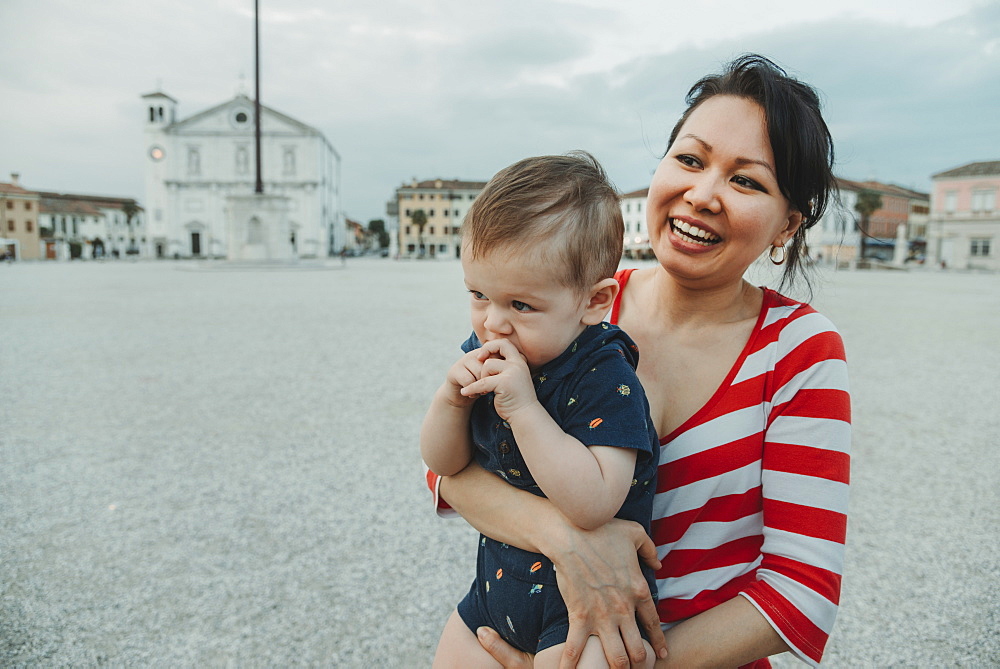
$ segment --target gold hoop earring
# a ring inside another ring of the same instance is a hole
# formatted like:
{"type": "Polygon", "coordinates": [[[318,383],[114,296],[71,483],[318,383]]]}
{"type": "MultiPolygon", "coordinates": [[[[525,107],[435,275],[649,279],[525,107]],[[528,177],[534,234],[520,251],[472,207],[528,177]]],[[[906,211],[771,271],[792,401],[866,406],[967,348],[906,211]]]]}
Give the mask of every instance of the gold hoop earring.
{"type": "Polygon", "coordinates": [[[772,263],[777,266],[781,265],[785,262],[786,258],[786,253],[784,245],[780,245],[778,246],[772,246],[769,253],[769,258],[772,263]],[[775,259],[775,251],[780,251],[780,259],[775,259]]]}

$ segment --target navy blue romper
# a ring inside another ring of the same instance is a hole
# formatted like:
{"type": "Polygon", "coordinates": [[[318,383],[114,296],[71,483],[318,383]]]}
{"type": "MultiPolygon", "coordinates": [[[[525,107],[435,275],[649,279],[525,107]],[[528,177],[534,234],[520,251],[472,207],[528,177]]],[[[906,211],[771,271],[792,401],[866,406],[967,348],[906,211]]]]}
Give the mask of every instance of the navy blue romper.
{"type": "MultiPolygon", "coordinates": [[[[638,450],[632,487],[616,517],[639,522],[649,534],[660,444],[649,414],[648,401],[635,373],[639,351],[631,339],[616,326],[603,323],[588,327],[567,350],[536,373],[533,379],[538,400],[563,430],[587,446],[597,445],[630,448],[638,450]]],[[[481,626],[491,627],[519,650],[535,653],[566,641],[569,627],[567,610],[557,587],[554,566],[545,556],[510,546],[480,535],[476,578],[465,598],[458,604],[458,613],[473,633],[481,626]]],[[[544,496],[525,465],[509,426],[498,416],[493,405],[493,393],[478,399],[472,410],[471,427],[477,463],[514,486],[544,496]]],[[[655,580],[652,569],[642,566],[652,594],[656,597],[655,580]]],[[[474,334],[461,347],[467,352],[482,346],[474,334]]]]}

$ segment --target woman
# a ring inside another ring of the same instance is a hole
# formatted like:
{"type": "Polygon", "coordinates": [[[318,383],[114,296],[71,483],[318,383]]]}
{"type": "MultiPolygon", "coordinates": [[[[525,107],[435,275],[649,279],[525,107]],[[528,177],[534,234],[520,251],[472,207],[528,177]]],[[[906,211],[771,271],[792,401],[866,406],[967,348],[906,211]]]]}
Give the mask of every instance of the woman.
{"type": "MultiPolygon", "coordinates": [[[[590,533],[571,526],[547,500],[517,491],[475,466],[440,481],[439,495],[480,531],[499,540],[549,556],[555,564],[572,623],[564,664],[571,666],[589,635],[599,635],[611,666],[626,666],[644,656],[636,619],[650,632],[659,666],[770,666],[765,657],[788,650],[810,664],[818,664],[837,611],[846,527],[850,406],[842,341],[830,322],[810,307],[744,281],[745,270],[764,252],[784,268],[783,286],[796,277],[805,251],[805,231],[821,217],[834,182],[832,142],[815,93],[763,57],[751,55],[734,60],[722,74],[703,78],[688,92],[688,108],[671,133],[668,151],[653,176],[647,202],[647,224],[658,266],[618,274],[623,291],[610,317],[634,338],[640,349],[639,376],[647,392],[661,445],[658,492],[654,503],[653,534],[656,551],[634,524],[616,521],[590,533]],[[655,609],[638,567],[636,553],[656,568],[660,600],[655,609]],[[512,527],[502,519],[531,517],[532,523],[512,527]]],[[[491,630],[481,630],[480,642],[506,666],[530,666],[530,658],[516,655],[491,630]]]]}

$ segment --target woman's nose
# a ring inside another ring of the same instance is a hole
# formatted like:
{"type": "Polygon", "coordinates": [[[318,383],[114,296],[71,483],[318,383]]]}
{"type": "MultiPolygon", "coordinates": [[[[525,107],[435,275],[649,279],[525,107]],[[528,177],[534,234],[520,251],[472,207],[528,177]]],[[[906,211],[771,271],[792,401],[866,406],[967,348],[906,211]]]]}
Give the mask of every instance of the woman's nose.
{"type": "Polygon", "coordinates": [[[718,179],[707,171],[694,176],[685,194],[685,199],[695,210],[717,212],[720,208],[718,179]]]}

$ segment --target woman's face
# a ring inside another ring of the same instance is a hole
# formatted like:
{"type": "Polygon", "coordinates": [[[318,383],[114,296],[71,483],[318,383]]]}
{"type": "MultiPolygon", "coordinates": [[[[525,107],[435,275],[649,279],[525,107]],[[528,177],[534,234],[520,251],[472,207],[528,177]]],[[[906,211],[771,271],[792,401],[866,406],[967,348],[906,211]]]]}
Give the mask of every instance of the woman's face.
{"type": "Polygon", "coordinates": [[[750,100],[726,94],[709,98],[691,113],[652,178],[648,195],[647,222],[651,245],[661,265],[675,278],[705,286],[715,286],[739,281],[750,264],[771,246],[787,243],[801,223],[801,216],[780,192],[762,107],[750,100]]]}

